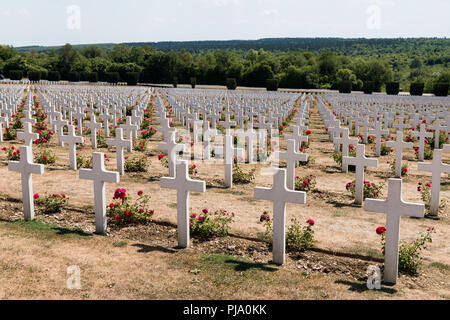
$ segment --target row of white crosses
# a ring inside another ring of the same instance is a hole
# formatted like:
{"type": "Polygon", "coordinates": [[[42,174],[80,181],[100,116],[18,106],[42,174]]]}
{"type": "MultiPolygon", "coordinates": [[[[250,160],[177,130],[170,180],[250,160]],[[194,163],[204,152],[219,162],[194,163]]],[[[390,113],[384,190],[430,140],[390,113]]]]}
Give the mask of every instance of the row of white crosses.
{"type": "MultiPolygon", "coordinates": [[[[104,153],[93,153],[93,169],[81,169],[79,172],[80,179],[94,180],[95,215],[96,234],[106,234],[106,214],[105,191],[105,182],[110,182],[119,183],[119,173],[105,170],[104,165],[104,153]]],[[[22,196],[24,219],[27,221],[34,219],[34,206],[33,193],[32,174],[44,174],[44,165],[33,163],[31,147],[27,146],[20,146],[20,161],[9,161],[8,166],[9,171],[21,172],[22,196]]]]}

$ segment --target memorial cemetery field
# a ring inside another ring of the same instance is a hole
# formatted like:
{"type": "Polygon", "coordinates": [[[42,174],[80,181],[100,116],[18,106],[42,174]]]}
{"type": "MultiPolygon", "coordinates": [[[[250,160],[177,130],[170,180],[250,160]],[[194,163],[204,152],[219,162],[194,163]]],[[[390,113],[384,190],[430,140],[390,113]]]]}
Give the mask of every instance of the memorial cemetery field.
{"type": "Polygon", "coordinates": [[[132,86],[17,82],[0,83],[0,120],[2,139],[0,145],[0,299],[377,299],[450,299],[450,202],[450,99],[446,97],[425,97],[327,93],[323,94],[191,89],[166,89],[132,86]],[[66,287],[68,266],[77,266],[81,271],[81,289],[71,290],[66,287]],[[382,271],[381,288],[371,290],[367,284],[373,265],[382,271]],[[423,235],[424,243],[418,245],[421,262],[415,266],[414,253],[406,254],[405,243],[409,244],[423,235]]]}

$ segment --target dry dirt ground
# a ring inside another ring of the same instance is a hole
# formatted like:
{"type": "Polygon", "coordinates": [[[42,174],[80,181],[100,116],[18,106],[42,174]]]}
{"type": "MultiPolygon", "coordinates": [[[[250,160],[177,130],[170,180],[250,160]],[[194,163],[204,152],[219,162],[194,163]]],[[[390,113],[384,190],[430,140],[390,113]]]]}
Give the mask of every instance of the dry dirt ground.
{"type": "MultiPolygon", "coordinates": [[[[295,218],[300,221],[314,218],[317,243],[314,249],[303,253],[289,252],[286,265],[282,267],[271,265],[271,254],[269,244],[260,240],[264,227],[258,222],[262,211],[272,209],[272,202],[253,199],[254,186],[271,187],[272,177],[260,174],[262,165],[256,166],[258,173],[254,182],[247,185],[235,185],[231,190],[223,187],[223,165],[194,161],[199,167],[197,178],[207,182],[206,194],[192,193],[190,199],[191,211],[226,209],[235,213],[235,220],[231,226],[231,236],[204,242],[194,240],[191,249],[181,250],[176,249],[176,192],[159,188],[159,180],[167,171],[158,160],[157,143],[162,139],[159,132],[152,138],[145,154],[151,161],[147,173],[126,174],[117,185],[107,184],[106,191],[107,199],[111,199],[115,188],[122,187],[133,193],[142,190],[151,196],[151,208],[155,210],[155,221],[147,225],[117,227],[110,219],[107,237],[94,236],[93,193],[93,182],[78,179],[78,173],[69,169],[67,148],[57,147],[55,136],[51,142],[51,148],[57,155],[57,164],[46,166],[44,176],[33,175],[34,192],[41,194],[64,193],[70,198],[67,210],[57,215],[37,215],[36,222],[22,223],[20,174],[7,170],[6,154],[0,154],[0,298],[125,299],[330,299],[450,299],[449,205],[443,209],[438,220],[401,218],[401,240],[410,242],[429,226],[436,227],[433,242],[423,254],[424,260],[418,276],[401,275],[396,286],[385,286],[379,291],[366,290],[366,268],[371,265],[382,265],[379,236],[375,232],[376,227],[385,224],[385,214],[369,213],[353,203],[345,188],[346,183],[354,179],[352,173],[342,174],[332,158],[333,148],[315,107],[309,124],[312,132],[308,154],[316,159],[315,165],[296,168],[296,175],[314,174],[317,178],[317,189],[307,194],[307,205],[287,205],[288,220],[295,218]],[[70,290],[66,289],[67,269],[72,264],[81,268],[82,290],[70,290]]],[[[417,162],[412,151],[407,151],[404,157],[409,163],[409,176],[403,180],[403,197],[405,201],[422,202],[416,189],[418,181],[428,173],[417,172],[417,162]]],[[[366,180],[386,183],[390,171],[388,162],[394,160],[391,155],[379,158],[379,168],[367,168],[366,180]]],[[[450,199],[450,177],[442,175],[441,199],[450,199]]],[[[107,168],[115,170],[115,150],[102,149],[108,156],[107,168]]],[[[91,153],[89,139],[81,152],[91,153]]],[[[19,145],[19,141],[0,143],[1,146],[19,145]]],[[[242,165],[247,171],[256,165],[242,165]]],[[[368,147],[368,156],[373,155],[368,147]]],[[[445,163],[450,160],[447,153],[445,163]]]]}

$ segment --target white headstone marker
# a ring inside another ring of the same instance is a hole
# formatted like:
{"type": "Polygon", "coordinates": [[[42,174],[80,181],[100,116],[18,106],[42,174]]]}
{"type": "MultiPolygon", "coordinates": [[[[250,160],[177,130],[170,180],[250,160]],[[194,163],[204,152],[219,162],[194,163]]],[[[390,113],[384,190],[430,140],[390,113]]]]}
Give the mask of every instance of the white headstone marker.
{"type": "Polygon", "coordinates": [[[364,181],[364,176],[365,166],[376,167],[378,166],[378,159],[370,159],[365,156],[365,144],[358,144],[356,150],[356,157],[342,157],[342,161],[344,165],[355,165],[355,203],[359,205],[363,203],[364,181]]]}
{"type": "Polygon", "coordinates": [[[418,163],[418,171],[425,171],[432,172],[432,185],[431,194],[430,213],[433,215],[438,215],[440,203],[440,185],[441,173],[450,173],[450,165],[442,163],[442,157],[443,149],[435,149],[434,151],[432,163],[418,163]]]}
{"type": "Polygon", "coordinates": [[[94,180],[95,217],[96,233],[104,235],[106,232],[107,223],[106,216],[105,191],[105,182],[119,183],[120,177],[118,172],[113,172],[105,170],[104,163],[104,153],[93,153],[93,169],[79,169],[79,179],[94,180]]]}
{"type": "Polygon", "coordinates": [[[110,146],[115,146],[116,148],[116,153],[117,171],[121,174],[119,175],[124,175],[124,148],[131,148],[132,142],[131,140],[124,139],[123,136],[123,129],[121,128],[116,128],[115,135],[115,139],[107,139],[106,143],[110,146]]]}
{"type": "Polygon", "coordinates": [[[395,284],[398,276],[399,241],[400,227],[400,216],[420,217],[424,217],[424,205],[420,204],[405,202],[402,199],[402,179],[389,179],[388,192],[388,196],[387,200],[370,199],[366,199],[364,205],[364,210],[370,212],[384,213],[387,215],[386,220],[386,236],[385,255],[384,276],[384,280],[386,283],[395,284]]]}
{"type": "Polygon", "coordinates": [[[173,189],[177,190],[177,214],[178,236],[178,247],[185,248],[189,246],[190,237],[189,216],[189,192],[200,192],[204,193],[206,190],[206,184],[204,181],[194,180],[190,179],[188,173],[188,165],[186,160],[182,160],[176,164],[176,172],[175,177],[162,177],[160,181],[161,188],[173,189]]]}
{"type": "Polygon", "coordinates": [[[296,191],[288,190],[286,186],[286,170],[282,169],[275,169],[273,187],[271,188],[262,188],[258,187],[254,189],[254,198],[273,201],[273,262],[277,264],[282,265],[285,261],[285,257],[286,243],[285,239],[286,217],[286,203],[291,203],[306,204],[306,193],[301,191],[296,191]]]}
{"type": "Polygon", "coordinates": [[[24,215],[24,219],[27,221],[34,219],[34,202],[33,195],[32,174],[44,174],[44,165],[40,164],[35,164],[33,163],[31,147],[26,146],[22,146],[19,148],[20,152],[20,162],[12,161],[8,162],[8,170],[22,173],[21,174],[22,190],[23,209],[24,215]]]}

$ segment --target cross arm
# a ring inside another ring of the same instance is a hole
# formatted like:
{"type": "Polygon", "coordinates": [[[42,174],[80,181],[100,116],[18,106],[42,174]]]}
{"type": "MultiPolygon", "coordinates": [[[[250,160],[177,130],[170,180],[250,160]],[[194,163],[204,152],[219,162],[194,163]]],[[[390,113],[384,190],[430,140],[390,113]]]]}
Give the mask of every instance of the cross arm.
{"type": "Polygon", "coordinates": [[[364,204],[364,210],[370,212],[382,213],[386,213],[387,211],[387,202],[386,200],[372,199],[365,199],[364,204]]]}
{"type": "Polygon", "coordinates": [[[424,217],[425,208],[424,204],[413,203],[409,202],[404,202],[402,201],[401,207],[402,205],[401,215],[405,216],[416,217],[424,217]]]}

